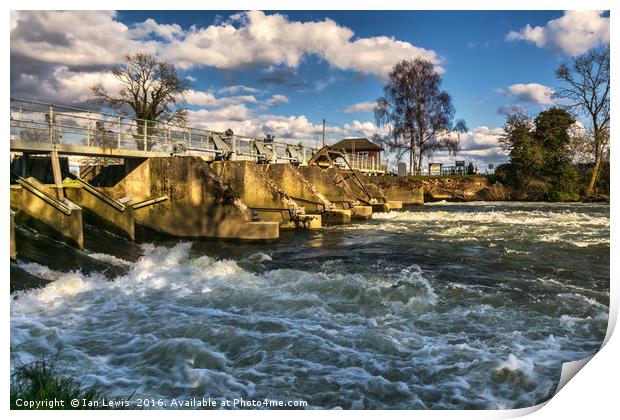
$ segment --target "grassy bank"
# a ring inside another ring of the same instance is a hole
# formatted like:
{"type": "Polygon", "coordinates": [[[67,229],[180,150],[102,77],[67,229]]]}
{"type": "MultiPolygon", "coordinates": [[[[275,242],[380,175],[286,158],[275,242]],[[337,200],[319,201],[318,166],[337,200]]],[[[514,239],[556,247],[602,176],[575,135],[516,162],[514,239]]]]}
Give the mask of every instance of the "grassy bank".
{"type": "Polygon", "coordinates": [[[76,399],[82,402],[100,400],[105,397],[96,386],[85,387],[80,380],[76,379],[60,368],[57,359],[45,358],[37,361],[19,366],[13,369],[11,376],[10,393],[10,410],[33,409],[81,409],[83,404],[76,408],[71,407],[71,401],[76,399]],[[55,401],[52,406],[43,404],[50,401],[55,401]],[[28,403],[36,403],[31,407],[25,406],[28,403]],[[36,402],[42,403],[37,407],[36,402]]]}

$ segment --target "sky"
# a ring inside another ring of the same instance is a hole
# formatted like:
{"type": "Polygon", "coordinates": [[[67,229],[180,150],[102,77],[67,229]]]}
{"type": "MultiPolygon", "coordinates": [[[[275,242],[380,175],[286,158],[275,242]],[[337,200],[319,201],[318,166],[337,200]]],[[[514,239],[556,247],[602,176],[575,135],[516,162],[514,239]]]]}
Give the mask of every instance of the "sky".
{"type": "Polygon", "coordinates": [[[346,137],[388,133],[375,122],[373,110],[393,65],[404,59],[422,58],[431,61],[443,79],[442,88],[452,96],[456,119],[464,119],[470,131],[460,136],[461,148],[456,157],[437,152],[431,161],[467,160],[481,167],[506,161],[505,153],[497,144],[507,112],[518,110],[533,116],[556,103],[551,93],[559,85],[553,71],[574,57],[609,43],[609,12],[590,11],[203,11],[12,11],[11,16],[11,96],[79,106],[91,98],[89,87],[99,83],[113,91],[120,86],[109,71],[111,66],[122,63],[125,55],[143,50],[175,65],[192,86],[183,97],[191,126],[217,130],[232,128],[237,134],[258,137],[274,133],[277,139],[320,144],[324,118],[328,145],[346,137]]]}

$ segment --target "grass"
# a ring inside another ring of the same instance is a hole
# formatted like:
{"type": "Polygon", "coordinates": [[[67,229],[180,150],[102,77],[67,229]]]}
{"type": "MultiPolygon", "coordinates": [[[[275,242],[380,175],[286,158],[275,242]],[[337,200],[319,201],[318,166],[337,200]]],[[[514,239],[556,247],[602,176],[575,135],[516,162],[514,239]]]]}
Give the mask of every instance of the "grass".
{"type": "MultiPolygon", "coordinates": [[[[37,407],[24,407],[23,402],[63,401],[62,406],[59,402],[53,407],[42,404],[38,409],[72,409],[70,401],[77,398],[80,402],[100,400],[104,398],[97,386],[84,387],[80,381],[60,370],[57,359],[44,358],[15,368],[11,374],[10,397],[12,410],[29,409],[37,409],[37,407]]],[[[76,409],[86,408],[81,405],[76,409]]]]}

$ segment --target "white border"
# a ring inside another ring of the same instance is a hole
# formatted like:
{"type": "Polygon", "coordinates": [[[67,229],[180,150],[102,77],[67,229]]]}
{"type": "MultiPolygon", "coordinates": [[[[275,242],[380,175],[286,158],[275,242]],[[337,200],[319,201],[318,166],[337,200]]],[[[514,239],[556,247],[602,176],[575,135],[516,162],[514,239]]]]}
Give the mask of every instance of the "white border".
{"type": "MultiPolygon", "coordinates": [[[[311,1],[303,0],[294,2],[274,1],[220,0],[212,1],[180,0],[176,1],[136,0],[130,2],[117,0],[101,1],[56,1],[50,2],[27,0],[20,1],[8,0],[3,18],[4,28],[10,28],[10,9],[60,9],[93,10],[97,9],[192,10],[200,9],[221,10],[242,10],[253,9],[276,10],[443,10],[555,10],[578,9],[611,10],[612,23],[611,38],[615,40],[614,3],[610,1],[592,0],[586,2],[573,0],[560,1],[544,0],[499,1],[481,0],[411,0],[407,1],[389,0],[376,1],[360,0],[353,2],[318,0],[311,1]]],[[[558,418],[578,419],[589,418],[610,418],[618,413],[618,385],[620,341],[615,333],[609,340],[602,351],[585,366],[575,379],[568,382],[564,388],[541,409],[531,414],[531,418],[543,419],[558,418]]],[[[361,417],[385,416],[403,418],[466,418],[470,419],[515,417],[530,413],[541,407],[527,409],[502,411],[388,411],[384,412],[366,411],[361,412],[353,411],[337,412],[329,411],[295,412],[293,416],[308,418],[337,416],[357,420],[361,417]]],[[[256,419],[289,418],[292,412],[274,411],[252,412],[247,411],[198,413],[185,411],[173,413],[174,417],[192,417],[205,415],[226,418],[251,416],[256,419]]],[[[1,369],[5,376],[1,402],[8,412],[9,398],[8,378],[9,364],[9,306],[8,301],[3,314],[2,333],[4,340],[4,349],[1,369]]],[[[609,337],[617,318],[618,308],[618,260],[611,257],[611,292],[609,337]]],[[[10,418],[84,418],[84,412],[9,412],[10,418]]],[[[617,165],[612,165],[611,252],[613,257],[617,239],[615,198],[617,194],[617,165]]],[[[10,79],[6,64],[1,70],[4,77],[3,90],[3,110],[5,116],[9,114],[10,79]]],[[[144,416],[145,412],[88,412],[87,417],[103,418],[113,416],[127,417],[144,416]]],[[[9,300],[9,265],[7,257],[4,262],[5,299],[9,300]]],[[[8,186],[8,159],[1,160],[4,187],[8,186]]],[[[156,411],[147,413],[149,417],[169,419],[171,412],[156,411]]],[[[4,57],[9,58],[9,37],[5,34],[3,45],[4,57]]],[[[618,58],[616,46],[612,43],[612,73],[618,58]]],[[[4,238],[8,227],[8,213],[1,219],[4,238]]],[[[8,255],[8,244],[5,239],[1,245],[0,255],[8,255]]],[[[1,119],[4,134],[9,134],[8,119],[1,119]]],[[[612,147],[612,162],[617,162],[619,157],[617,147],[612,147]]],[[[618,138],[616,124],[612,122],[611,138],[618,138]]],[[[618,103],[612,90],[612,113],[618,103]]]]}

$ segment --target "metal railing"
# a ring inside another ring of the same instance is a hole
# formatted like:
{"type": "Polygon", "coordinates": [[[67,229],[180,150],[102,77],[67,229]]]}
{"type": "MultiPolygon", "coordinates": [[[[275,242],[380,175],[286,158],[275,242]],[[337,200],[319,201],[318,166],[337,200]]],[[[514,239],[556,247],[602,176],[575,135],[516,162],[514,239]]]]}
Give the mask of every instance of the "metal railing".
{"type": "MultiPolygon", "coordinates": [[[[305,165],[318,149],[298,143],[281,142],[254,138],[228,132],[221,132],[156,121],[138,119],[129,116],[47,103],[37,101],[11,98],[10,115],[10,139],[31,142],[76,145],[102,149],[102,155],[107,150],[124,150],[196,155],[215,160],[248,160],[266,163],[289,163],[305,165]]],[[[346,155],[352,168],[368,172],[386,172],[387,165],[372,158],[354,155],[346,155]]]]}
{"type": "Polygon", "coordinates": [[[374,157],[365,156],[357,154],[344,153],[345,157],[349,163],[352,168],[359,170],[363,172],[376,173],[386,173],[388,168],[388,161],[382,161],[374,157]]]}

